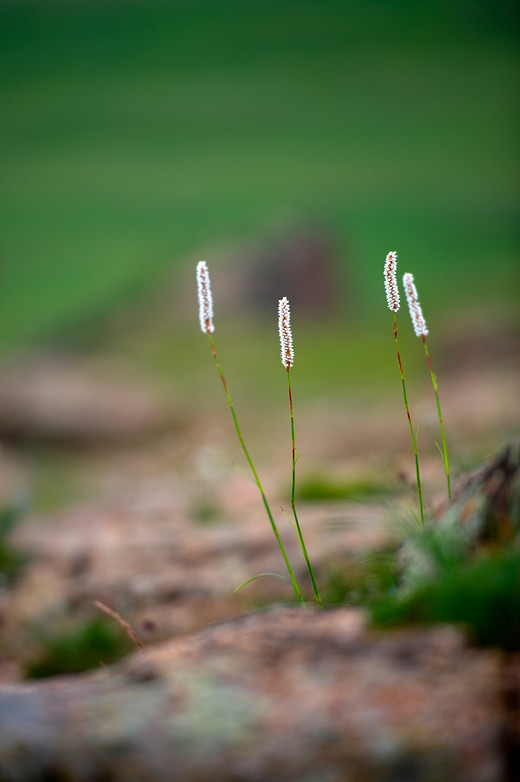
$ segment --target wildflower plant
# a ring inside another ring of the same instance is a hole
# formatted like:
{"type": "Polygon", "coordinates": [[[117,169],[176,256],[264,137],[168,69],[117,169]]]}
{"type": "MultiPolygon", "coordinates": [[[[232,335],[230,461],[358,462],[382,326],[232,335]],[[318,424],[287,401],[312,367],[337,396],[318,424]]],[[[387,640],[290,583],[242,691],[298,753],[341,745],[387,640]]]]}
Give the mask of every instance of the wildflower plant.
{"type": "Polygon", "coordinates": [[[384,284],[388,307],[393,314],[394,324],[394,340],[400,373],[402,388],[405,409],[409,425],[413,447],[415,463],[417,488],[421,523],[424,524],[424,513],[422,492],[416,435],[413,426],[408,402],[404,375],[401,357],[398,344],[397,317],[397,313],[400,307],[400,299],[396,275],[397,263],[398,254],[394,251],[390,251],[386,257],[384,267],[384,284]]]}
{"type": "Polygon", "coordinates": [[[418,297],[413,275],[410,273],[403,274],[403,286],[405,291],[411,319],[414,330],[417,337],[421,338],[423,345],[435,396],[442,441],[442,453],[446,475],[448,499],[451,499],[451,491],[450,472],[443,418],[440,403],[436,378],[432,365],[427,345],[428,330],[426,324],[418,297]]]}
{"type": "Polygon", "coordinates": [[[292,474],[291,497],[291,508],[294,520],[295,530],[308,570],[315,596],[316,601],[320,607],[323,607],[322,601],[304,540],[296,509],[295,498],[295,480],[297,455],[295,445],[295,435],[293,402],[290,375],[290,371],[294,363],[294,354],[290,316],[290,307],[288,298],[284,297],[278,302],[278,322],[282,364],[287,374],[292,446],[292,474]]]}
{"type": "MultiPolygon", "coordinates": [[[[215,364],[225,392],[238,439],[250,468],[255,483],[258,489],[272,529],[284,560],[295,595],[303,606],[305,602],[281,538],[262,484],[243,437],[227,382],[218,359],[213,338],[214,327],[213,320],[213,304],[209,274],[206,262],[200,260],[196,269],[199,305],[199,312],[200,324],[202,332],[207,334],[215,364]]],[[[254,579],[249,579],[240,586],[242,586],[254,579]]]]}

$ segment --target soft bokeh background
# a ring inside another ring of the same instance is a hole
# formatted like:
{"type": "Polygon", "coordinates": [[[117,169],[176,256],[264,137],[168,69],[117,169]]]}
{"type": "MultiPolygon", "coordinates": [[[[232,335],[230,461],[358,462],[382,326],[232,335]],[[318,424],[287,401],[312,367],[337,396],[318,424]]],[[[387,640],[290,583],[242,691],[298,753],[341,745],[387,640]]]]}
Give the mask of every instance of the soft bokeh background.
{"type": "MultiPolygon", "coordinates": [[[[495,0],[0,0],[0,657],[0,680],[20,677],[64,627],[65,670],[71,670],[67,628],[73,623],[79,645],[95,663],[112,659],[93,645],[89,622],[98,615],[92,601],[103,599],[152,641],[193,630],[259,602],[291,598],[283,581],[263,579],[234,596],[235,585],[260,572],[278,572],[282,565],[234,432],[205,336],[199,331],[194,264],[203,257],[209,263],[215,298],[216,343],[247,441],[292,554],[304,565],[279,506],[289,507],[291,449],[286,377],[279,358],[276,310],[281,295],[291,300],[296,362],[291,374],[295,404],[300,518],[324,590],[339,572],[338,600],[349,593],[342,580],[352,557],[382,545],[395,518],[409,524],[417,501],[414,466],[382,276],[385,253],[399,251],[399,273],[414,272],[430,331],[429,344],[440,387],[454,484],[510,438],[520,420],[520,365],[517,98],[519,68],[516,2],[495,0]]],[[[446,500],[446,479],[437,449],[439,426],[427,367],[403,306],[399,328],[428,511],[446,500]]]]}
{"type": "Polygon", "coordinates": [[[475,309],[518,304],[518,178],[516,93],[518,72],[514,3],[479,0],[423,0],[272,1],[232,0],[157,2],[19,0],[1,3],[0,45],[2,114],[0,236],[2,258],[1,343],[4,349],[46,338],[106,312],[113,304],[153,287],[161,270],[197,259],[202,247],[210,259],[212,245],[270,234],[284,224],[301,220],[324,224],[336,239],[345,282],[344,301],[364,322],[379,317],[381,306],[381,264],[388,249],[397,248],[406,267],[414,270],[429,317],[474,303],[475,309]]]}
{"type": "MultiPolygon", "coordinates": [[[[517,344],[519,287],[517,102],[518,63],[515,3],[486,0],[307,0],[51,1],[0,3],[1,127],[0,245],[1,249],[0,350],[5,359],[26,351],[98,351],[115,361],[123,357],[187,405],[216,392],[207,346],[198,328],[193,267],[200,256],[208,260],[214,285],[219,350],[240,399],[249,394],[249,409],[258,413],[275,392],[277,403],[284,391],[276,342],[276,300],[287,294],[293,304],[299,398],[347,400],[349,393],[400,394],[382,279],[383,258],[390,248],[400,252],[399,272],[414,271],[431,334],[431,345],[441,374],[474,358],[481,366],[513,361],[517,344]],[[318,250],[317,283],[299,261],[310,245],[318,250]],[[275,272],[290,256],[294,264],[278,286],[275,272]],[[314,297],[321,267],[328,280],[325,291],[314,297]]],[[[428,377],[405,310],[399,320],[410,379],[428,377]]]]}

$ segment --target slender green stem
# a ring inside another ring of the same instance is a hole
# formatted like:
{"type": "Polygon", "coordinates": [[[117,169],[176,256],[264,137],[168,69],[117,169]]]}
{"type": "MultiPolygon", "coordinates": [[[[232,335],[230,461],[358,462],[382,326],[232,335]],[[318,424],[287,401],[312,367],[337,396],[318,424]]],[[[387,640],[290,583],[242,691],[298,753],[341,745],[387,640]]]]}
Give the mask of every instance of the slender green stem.
{"type": "Polygon", "coordinates": [[[261,496],[266,512],[289,574],[294,591],[299,601],[305,606],[305,602],[278,531],[277,526],[269,505],[261,482],[242,435],[232,400],[230,395],[229,388],[218,359],[213,338],[208,331],[208,336],[214,360],[221,380],[224,388],[236,431],[241,446],[251,470],[253,477],[261,496]]]}
{"type": "Polygon", "coordinates": [[[321,609],[323,606],[322,600],[317,585],[302,533],[297,514],[295,502],[295,486],[296,464],[295,435],[293,402],[289,368],[287,368],[288,389],[290,413],[292,448],[292,477],[291,500],[291,506],[296,527],[298,537],[303,555],[306,563],[313,588],[316,600],[321,609]]]}
{"type": "Polygon", "coordinates": [[[417,489],[418,493],[420,513],[421,523],[424,524],[424,514],[422,492],[422,488],[420,476],[418,453],[416,436],[413,427],[407,397],[405,381],[399,348],[398,346],[396,313],[394,311],[394,339],[400,372],[405,409],[408,421],[412,439],[415,461],[417,489]]]}
{"type": "Polygon", "coordinates": [[[443,418],[439,398],[436,377],[433,370],[427,346],[426,338],[423,334],[422,340],[429,369],[435,396],[441,433],[443,453],[443,457],[446,475],[448,499],[451,499],[451,487],[450,472],[447,448],[445,435],[443,418]]]}

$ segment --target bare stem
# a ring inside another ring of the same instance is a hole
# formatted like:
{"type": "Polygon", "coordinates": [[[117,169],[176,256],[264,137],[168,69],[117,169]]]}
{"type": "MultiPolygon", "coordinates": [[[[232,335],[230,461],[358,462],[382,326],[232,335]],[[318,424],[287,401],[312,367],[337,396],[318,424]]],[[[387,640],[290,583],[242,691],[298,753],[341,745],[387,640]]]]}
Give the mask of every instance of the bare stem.
{"type": "Polygon", "coordinates": [[[144,645],[142,640],[127,621],[123,619],[119,613],[102,602],[96,600],[93,604],[102,611],[116,621],[119,626],[126,632],[128,636],[138,648],[142,651],[144,650],[144,645]]]}
{"type": "Polygon", "coordinates": [[[426,336],[422,334],[422,340],[429,369],[435,396],[442,441],[443,457],[446,475],[448,499],[451,499],[451,485],[449,464],[443,419],[438,392],[436,377],[434,372],[432,366],[427,346],[426,336]]]}
{"type": "Polygon", "coordinates": [[[288,389],[290,413],[292,448],[292,477],[291,500],[291,506],[301,549],[308,569],[314,592],[316,601],[321,609],[323,607],[322,600],[317,585],[302,533],[297,514],[295,502],[295,485],[296,463],[295,436],[293,402],[289,368],[287,368],[288,389]]]}
{"type": "Polygon", "coordinates": [[[394,311],[394,339],[402,385],[403,394],[405,409],[409,425],[413,445],[416,473],[416,478],[420,512],[421,523],[424,524],[424,514],[422,492],[422,488],[420,476],[418,453],[416,436],[413,427],[407,397],[405,381],[402,365],[400,353],[398,345],[397,330],[397,321],[396,314],[394,311]]]}
{"type": "Polygon", "coordinates": [[[294,591],[301,604],[305,606],[305,602],[278,531],[277,526],[269,505],[261,482],[242,435],[227,383],[218,359],[212,335],[208,331],[208,336],[214,360],[225,391],[228,403],[235,427],[237,435],[243,451],[251,470],[253,477],[261,496],[266,512],[289,574],[294,591]]]}

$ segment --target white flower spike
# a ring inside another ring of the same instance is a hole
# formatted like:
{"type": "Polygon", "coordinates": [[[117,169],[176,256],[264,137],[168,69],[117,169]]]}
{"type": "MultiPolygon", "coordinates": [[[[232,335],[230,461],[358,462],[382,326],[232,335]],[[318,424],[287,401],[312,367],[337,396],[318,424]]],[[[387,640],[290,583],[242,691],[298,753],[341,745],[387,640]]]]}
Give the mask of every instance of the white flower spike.
{"type": "Polygon", "coordinates": [[[395,313],[399,310],[400,304],[400,300],[396,276],[397,257],[398,258],[397,252],[392,251],[387,254],[384,267],[384,283],[388,306],[391,311],[395,313]]]}
{"type": "Polygon", "coordinates": [[[278,320],[282,363],[287,371],[293,366],[294,360],[294,354],[290,321],[290,308],[288,299],[284,297],[279,301],[278,310],[278,320]]]}
{"type": "Polygon", "coordinates": [[[213,304],[209,274],[206,262],[200,261],[197,265],[197,279],[199,306],[200,327],[203,333],[210,334],[214,332],[213,317],[213,304]]]}
{"type": "Polygon", "coordinates": [[[425,337],[429,334],[423,315],[421,306],[419,301],[416,287],[414,283],[414,276],[410,273],[405,273],[403,276],[403,284],[405,291],[412,323],[415,333],[417,337],[425,337]]]}

